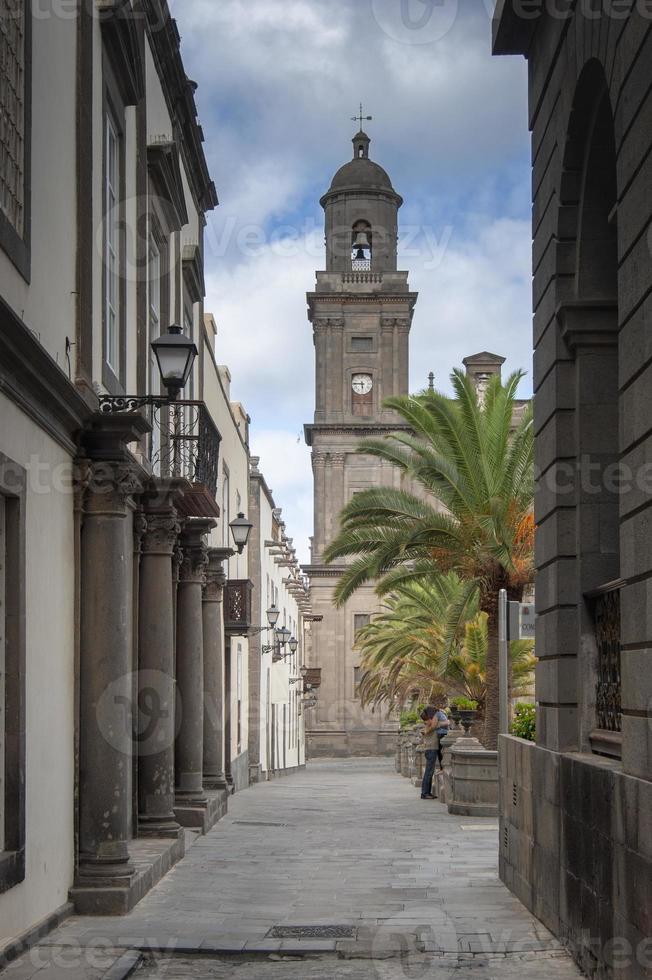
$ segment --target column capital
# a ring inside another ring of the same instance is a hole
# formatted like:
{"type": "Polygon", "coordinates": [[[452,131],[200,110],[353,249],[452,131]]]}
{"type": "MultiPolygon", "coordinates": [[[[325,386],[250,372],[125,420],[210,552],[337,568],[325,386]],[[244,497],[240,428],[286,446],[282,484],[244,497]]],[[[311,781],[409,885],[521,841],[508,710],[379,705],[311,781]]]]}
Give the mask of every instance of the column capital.
{"type": "Polygon", "coordinates": [[[81,460],[77,472],[77,482],[82,501],[83,511],[87,516],[100,516],[104,515],[125,516],[132,503],[132,498],[142,492],[145,482],[145,475],[136,464],[126,460],[81,460]]]}
{"type": "Polygon", "coordinates": [[[313,449],[312,456],[312,461],[314,466],[324,466],[330,454],[324,452],[314,451],[313,449]]]}
{"type": "Polygon", "coordinates": [[[192,583],[197,583],[203,586],[206,584],[207,574],[207,570],[209,561],[205,544],[204,543],[183,547],[183,556],[180,567],[179,573],[181,582],[192,583]]]}
{"type": "Polygon", "coordinates": [[[561,303],[556,310],[556,316],[561,328],[561,335],[569,350],[573,352],[583,348],[596,349],[618,345],[618,306],[616,302],[605,300],[578,300],[561,303]]]}
{"type": "Polygon", "coordinates": [[[397,324],[397,318],[389,316],[381,316],[381,332],[392,332],[397,324]]]}
{"type": "Polygon", "coordinates": [[[344,465],[346,458],[346,453],[342,452],[337,452],[329,454],[333,464],[340,465],[344,465]]]}
{"type": "Polygon", "coordinates": [[[330,317],[327,322],[330,326],[337,329],[343,329],[345,325],[345,319],[342,317],[330,317]]]}
{"type": "Polygon", "coordinates": [[[227,577],[223,565],[223,561],[232,554],[230,549],[220,548],[212,548],[207,551],[208,563],[206,570],[206,581],[204,589],[204,601],[223,602],[223,590],[227,581],[227,577]]]}
{"type": "Polygon", "coordinates": [[[142,549],[145,554],[173,555],[181,529],[181,523],[174,512],[150,513],[145,514],[146,530],[142,549]]]}

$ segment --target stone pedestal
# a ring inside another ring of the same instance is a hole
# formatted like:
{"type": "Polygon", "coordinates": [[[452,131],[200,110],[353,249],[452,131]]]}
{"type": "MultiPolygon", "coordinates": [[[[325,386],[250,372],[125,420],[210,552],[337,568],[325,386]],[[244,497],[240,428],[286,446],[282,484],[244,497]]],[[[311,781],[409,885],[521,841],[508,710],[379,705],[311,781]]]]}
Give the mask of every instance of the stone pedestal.
{"type": "Polygon", "coordinates": [[[459,729],[450,730],[448,734],[441,739],[440,746],[442,753],[442,764],[444,768],[449,768],[452,764],[452,751],[459,739],[465,737],[463,731],[460,727],[459,729]]]}
{"type": "Polygon", "coordinates": [[[498,782],[498,753],[494,751],[487,751],[476,738],[465,736],[457,740],[452,750],[452,799],[448,803],[448,809],[451,814],[481,817],[497,817],[499,789],[498,782]]]}
{"type": "Polygon", "coordinates": [[[204,684],[203,669],[203,596],[208,558],[205,536],[216,523],[209,519],[191,519],[186,524],[181,535],[182,560],[177,596],[177,650],[176,667],[180,720],[177,725],[175,817],[183,826],[196,826],[198,817],[192,811],[198,808],[205,810],[208,804],[203,785],[203,758],[204,722],[203,699],[204,684]]]}
{"type": "Polygon", "coordinates": [[[203,598],[204,698],[203,733],[203,783],[205,789],[226,792],[227,787],[224,769],[224,636],[223,593],[226,577],[222,562],[232,553],[227,549],[212,549],[207,553],[209,559],[203,598]]]}
{"type": "Polygon", "coordinates": [[[173,554],[181,527],[172,503],[176,494],[160,486],[155,499],[156,509],[145,508],[146,529],[142,545],[139,597],[139,630],[138,722],[137,735],[139,763],[138,776],[138,836],[177,838],[182,831],[174,813],[175,787],[175,720],[176,716],[174,666],[173,554]]]}
{"type": "Polygon", "coordinates": [[[415,787],[421,786],[425,772],[425,767],[426,763],[425,758],[425,748],[422,744],[415,746],[415,769],[413,777],[413,783],[415,787]]]}

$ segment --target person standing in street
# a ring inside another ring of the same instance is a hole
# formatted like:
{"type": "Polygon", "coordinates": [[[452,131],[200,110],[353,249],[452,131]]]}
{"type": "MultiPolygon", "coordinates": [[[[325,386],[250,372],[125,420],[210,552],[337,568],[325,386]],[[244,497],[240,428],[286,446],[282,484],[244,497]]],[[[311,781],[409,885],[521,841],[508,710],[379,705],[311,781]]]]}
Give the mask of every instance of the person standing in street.
{"type": "Polygon", "coordinates": [[[424,724],[423,733],[426,765],[421,790],[421,799],[434,799],[432,792],[432,783],[439,751],[439,737],[436,730],[438,725],[437,710],[434,706],[427,706],[420,716],[424,724]]]}

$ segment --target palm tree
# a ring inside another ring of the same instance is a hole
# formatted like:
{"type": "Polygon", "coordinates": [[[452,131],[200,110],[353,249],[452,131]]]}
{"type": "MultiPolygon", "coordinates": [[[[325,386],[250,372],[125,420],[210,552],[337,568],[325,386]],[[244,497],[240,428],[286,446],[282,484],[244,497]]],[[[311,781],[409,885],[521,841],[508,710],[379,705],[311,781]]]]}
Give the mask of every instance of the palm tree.
{"type": "Polygon", "coordinates": [[[456,397],[451,399],[438,392],[389,399],[385,404],[403,418],[412,431],[397,431],[383,439],[368,440],[360,445],[359,452],[391,462],[409,478],[417,491],[381,487],[357,493],[341,513],[341,531],[325,553],[326,562],[351,558],[340,578],[334,600],[341,606],[361,585],[375,580],[380,595],[393,591],[398,584],[431,576],[434,570],[455,573],[478,587],[480,609],[488,616],[487,697],[484,739],[486,748],[496,748],[498,729],[498,591],[505,587],[511,599],[521,599],[524,586],[531,581],[533,558],[533,441],[531,406],[527,406],[515,423],[516,394],[523,372],[512,374],[503,385],[499,377],[493,378],[480,398],[472,381],[457,369],[450,376],[456,397]]]}
{"type": "MultiPolygon", "coordinates": [[[[358,633],[356,645],[361,654],[361,667],[364,672],[358,691],[362,704],[403,704],[410,702],[430,703],[442,695],[462,695],[478,702],[480,715],[484,717],[486,697],[486,669],[488,645],[487,613],[478,612],[478,594],[475,585],[471,589],[454,574],[438,576],[426,584],[411,582],[401,587],[387,601],[384,611],[358,633]]],[[[535,661],[531,640],[510,643],[510,658],[513,681],[513,697],[531,696],[535,661]]]]}
{"type": "MultiPolygon", "coordinates": [[[[488,614],[481,611],[475,618],[466,623],[464,641],[448,660],[446,675],[450,685],[458,689],[460,694],[478,702],[480,714],[484,714],[487,696],[487,657],[489,648],[488,625],[488,614]]],[[[512,684],[512,697],[519,698],[532,696],[534,689],[534,673],[536,662],[534,651],[534,640],[513,640],[509,649],[512,684]]]]}
{"type": "Polygon", "coordinates": [[[446,665],[449,657],[457,654],[468,618],[476,615],[478,610],[477,588],[474,583],[463,582],[455,573],[433,576],[428,582],[409,582],[397,587],[396,593],[387,598],[384,610],[356,634],[356,647],[361,653],[362,679],[357,692],[362,704],[403,703],[409,700],[430,701],[447,693],[446,665]]]}

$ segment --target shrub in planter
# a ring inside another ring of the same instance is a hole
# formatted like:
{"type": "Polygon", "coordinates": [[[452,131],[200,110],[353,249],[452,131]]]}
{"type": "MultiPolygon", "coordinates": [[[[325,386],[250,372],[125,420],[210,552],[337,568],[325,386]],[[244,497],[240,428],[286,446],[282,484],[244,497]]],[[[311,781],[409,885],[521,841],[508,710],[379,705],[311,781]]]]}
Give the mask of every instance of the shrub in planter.
{"type": "Polygon", "coordinates": [[[536,705],[527,703],[518,703],[515,709],[515,719],[510,728],[510,733],[525,740],[536,741],[536,705]]]}
{"type": "Polygon", "coordinates": [[[478,701],[462,696],[451,699],[450,704],[451,708],[460,711],[477,711],[479,706],[478,701]]]}

